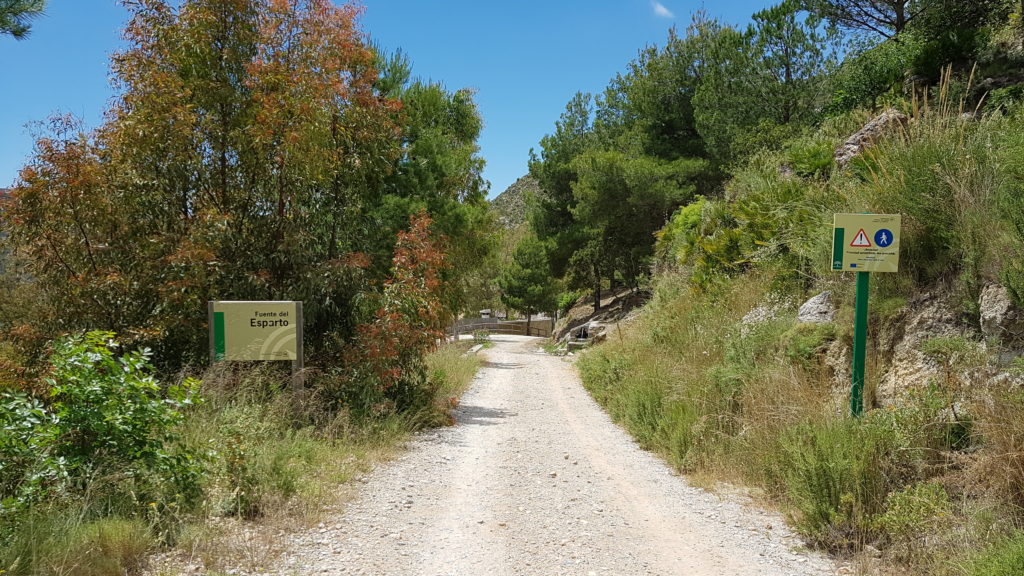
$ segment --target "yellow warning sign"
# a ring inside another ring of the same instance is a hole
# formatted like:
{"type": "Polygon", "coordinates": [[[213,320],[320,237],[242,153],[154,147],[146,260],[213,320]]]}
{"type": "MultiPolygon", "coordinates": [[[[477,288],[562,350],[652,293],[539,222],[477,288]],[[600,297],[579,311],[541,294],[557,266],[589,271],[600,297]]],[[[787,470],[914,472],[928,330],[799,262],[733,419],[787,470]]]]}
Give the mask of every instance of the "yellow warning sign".
{"type": "Polygon", "coordinates": [[[899,242],[901,227],[901,214],[835,214],[834,221],[832,271],[880,272],[897,272],[899,260],[899,242]]]}

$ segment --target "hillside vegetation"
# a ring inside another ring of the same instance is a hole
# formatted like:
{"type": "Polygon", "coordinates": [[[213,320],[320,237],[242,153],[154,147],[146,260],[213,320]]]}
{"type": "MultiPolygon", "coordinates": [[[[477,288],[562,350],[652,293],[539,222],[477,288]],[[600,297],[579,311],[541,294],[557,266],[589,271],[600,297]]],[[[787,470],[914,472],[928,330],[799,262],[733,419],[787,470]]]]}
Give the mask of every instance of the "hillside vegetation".
{"type": "Polygon", "coordinates": [[[492,208],[498,213],[500,222],[507,229],[516,229],[527,222],[527,204],[530,198],[535,197],[539,191],[538,183],[532,176],[526,175],[518,179],[504,191],[491,201],[492,208]]]}
{"type": "Polygon", "coordinates": [[[861,559],[864,570],[946,575],[1018,574],[1024,565],[1024,490],[1020,446],[1024,437],[1020,324],[991,323],[991,295],[1001,293],[1010,318],[1018,318],[1024,286],[1020,263],[1024,250],[1024,112],[1020,104],[1023,57],[1019,7],[1010,3],[920,3],[921,14],[903,28],[855,35],[833,9],[857,2],[819,2],[809,15],[800,4],[783,2],[740,31],[700,14],[684,37],[671,34],[664,48],[649,48],[596,99],[582,94],[573,99],[530,165],[543,190],[531,213],[531,227],[547,248],[550,271],[568,286],[596,293],[614,283],[654,293],[641,319],[579,359],[583,381],[596,399],[645,446],[697,477],[745,484],[785,511],[810,544],[861,559]],[[857,420],[849,416],[849,372],[852,331],[853,278],[829,271],[832,215],[843,211],[903,214],[900,273],[872,275],[867,413],[857,420]],[[836,149],[886,106],[903,113],[907,120],[869,138],[869,146],[850,161],[836,162],[836,149]],[[827,290],[835,313],[831,321],[797,322],[799,304],[827,290]],[[743,45],[749,61],[722,56],[743,45]]]}

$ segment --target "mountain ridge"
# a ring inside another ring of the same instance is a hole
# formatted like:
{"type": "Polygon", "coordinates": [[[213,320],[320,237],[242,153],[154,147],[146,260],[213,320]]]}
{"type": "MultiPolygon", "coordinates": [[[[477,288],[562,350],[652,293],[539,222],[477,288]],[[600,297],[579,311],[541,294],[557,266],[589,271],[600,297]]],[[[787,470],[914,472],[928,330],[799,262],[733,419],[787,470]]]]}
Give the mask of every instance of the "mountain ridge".
{"type": "Polygon", "coordinates": [[[498,215],[503,229],[514,229],[527,222],[527,195],[540,193],[539,182],[528,174],[519,178],[504,191],[493,199],[491,203],[498,215]]]}

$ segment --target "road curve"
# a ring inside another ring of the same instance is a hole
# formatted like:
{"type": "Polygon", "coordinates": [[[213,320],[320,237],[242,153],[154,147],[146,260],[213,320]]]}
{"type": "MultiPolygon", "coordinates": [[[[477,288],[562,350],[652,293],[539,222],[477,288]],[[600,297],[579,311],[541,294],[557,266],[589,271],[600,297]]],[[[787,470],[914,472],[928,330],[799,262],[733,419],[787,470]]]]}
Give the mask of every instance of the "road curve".
{"type": "Polygon", "coordinates": [[[496,335],[494,348],[481,352],[487,360],[456,412],[458,425],[421,434],[403,456],[373,471],[343,513],[296,537],[279,565],[281,574],[337,574],[451,576],[568,575],[804,576],[834,574],[836,568],[827,558],[807,552],[777,516],[747,506],[732,497],[720,497],[690,486],[657,458],[644,451],[599,408],[582,387],[570,361],[539,353],[539,339],[496,335]]]}

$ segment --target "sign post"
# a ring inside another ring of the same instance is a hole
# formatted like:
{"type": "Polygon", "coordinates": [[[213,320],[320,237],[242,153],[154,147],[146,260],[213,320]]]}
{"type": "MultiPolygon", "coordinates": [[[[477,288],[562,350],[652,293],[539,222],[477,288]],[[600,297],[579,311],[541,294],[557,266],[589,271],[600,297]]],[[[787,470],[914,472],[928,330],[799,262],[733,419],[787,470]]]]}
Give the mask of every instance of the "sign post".
{"type": "Polygon", "coordinates": [[[870,272],[893,273],[898,271],[901,215],[865,214],[835,214],[833,236],[832,271],[857,271],[856,287],[852,379],[850,406],[852,417],[862,416],[868,320],[870,272]]]}
{"type": "Polygon", "coordinates": [[[302,372],[303,368],[303,325],[302,302],[292,301],[210,301],[208,305],[211,364],[219,360],[240,361],[292,361],[292,388],[298,394],[303,388],[302,372]]]}

